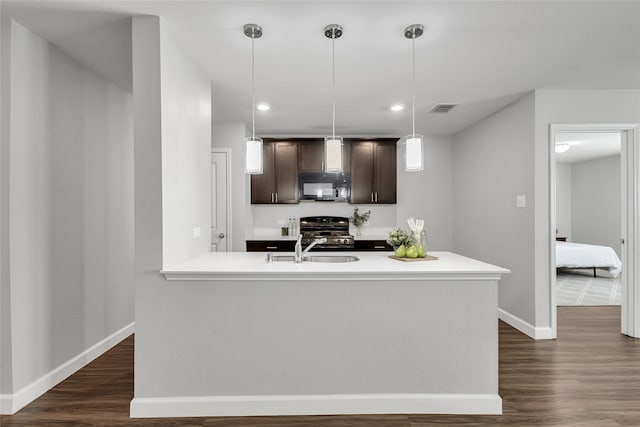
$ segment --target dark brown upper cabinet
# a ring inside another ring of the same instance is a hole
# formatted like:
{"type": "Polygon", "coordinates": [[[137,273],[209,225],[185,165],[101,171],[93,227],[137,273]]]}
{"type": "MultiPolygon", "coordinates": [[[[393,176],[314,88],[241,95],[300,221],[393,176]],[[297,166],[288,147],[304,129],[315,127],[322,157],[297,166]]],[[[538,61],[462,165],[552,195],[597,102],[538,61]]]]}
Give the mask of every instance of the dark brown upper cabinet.
{"type": "Polygon", "coordinates": [[[351,204],[396,204],[396,139],[384,139],[382,140],[360,140],[351,142],[351,204]]]}
{"type": "MultiPolygon", "coordinates": [[[[298,142],[298,168],[299,172],[324,172],[325,152],[323,139],[311,139],[298,142]]],[[[350,148],[348,142],[343,142],[343,172],[350,172],[350,148]]]]}
{"type": "MultiPolygon", "coordinates": [[[[319,138],[272,139],[264,139],[263,148],[263,175],[251,175],[251,204],[287,204],[299,202],[299,191],[298,172],[324,172],[324,140],[319,138]]],[[[351,203],[365,204],[367,203],[396,204],[396,139],[386,138],[369,139],[349,138],[343,142],[343,172],[351,174],[351,203]]]]}
{"type": "Polygon", "coordinates": [[[281,142],[265,140],[263,144],[263,173],[258,175],[251,175],[251,204],[285,204],[298,203],[298,144],[295,142],[281,142]]]}
{"type": "Polygon", "coordinates": [[[316,140],[311,140],[298,143],[298,168],[300,172],[324,172],[324,141],[320,139],[316,140]]]}

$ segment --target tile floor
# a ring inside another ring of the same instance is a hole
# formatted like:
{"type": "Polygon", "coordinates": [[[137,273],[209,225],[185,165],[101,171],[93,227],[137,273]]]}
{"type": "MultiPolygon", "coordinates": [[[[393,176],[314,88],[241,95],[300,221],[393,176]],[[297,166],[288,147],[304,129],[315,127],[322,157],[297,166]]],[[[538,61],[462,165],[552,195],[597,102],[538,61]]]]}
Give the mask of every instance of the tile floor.
{"type": "Polygon", "coordinates": [[[597,277],[593,278],[593,270],[589,269],[581,269],[569,270],[559,269],[557,276],[556,286],[557,292],[557,305],[562,306],[586,306],[609,305],[620,305],[621,293],[621,289],[619,277],[613,278],[605,271],[597,270],[597,277]]]}

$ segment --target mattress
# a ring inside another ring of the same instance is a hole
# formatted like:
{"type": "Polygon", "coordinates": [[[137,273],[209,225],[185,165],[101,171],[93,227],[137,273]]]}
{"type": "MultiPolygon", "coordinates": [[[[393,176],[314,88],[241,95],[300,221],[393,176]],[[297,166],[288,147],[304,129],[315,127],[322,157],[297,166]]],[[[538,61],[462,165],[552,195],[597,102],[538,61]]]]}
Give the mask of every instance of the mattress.
{"type": "Polygon", "coordinates": [[[611,247],[569,242],[556,242],[556,268],[591,268],[595,267],[608,269],[610,273],[613,277],[617,277],[620,273],[623,265],[615,252],[611,247]]]}

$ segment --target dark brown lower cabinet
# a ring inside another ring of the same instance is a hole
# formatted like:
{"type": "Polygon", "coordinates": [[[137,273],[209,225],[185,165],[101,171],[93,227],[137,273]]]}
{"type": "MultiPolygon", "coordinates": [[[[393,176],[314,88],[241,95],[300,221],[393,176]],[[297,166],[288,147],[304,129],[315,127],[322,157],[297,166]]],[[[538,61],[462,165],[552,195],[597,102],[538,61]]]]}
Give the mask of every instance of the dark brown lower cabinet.
{"type": "Polygon", "coordinates": [[[354,246],[354,251],[393,251],[393,247],[388,244],[385,240],[356,240],[354,246]]]}
{"type": "MultiPolygon", "coordinates": [[[[295,247],[295,241],[291,240],[246,240],[246,248],[247,252],[293,252],[295,247]]],[[[354,246],[353,251],[391,251],[394,249],[383,240],[356,240],[354,246]]],[[[311,251],[343,251],[343,249],[314,249],[311,251]]]]}
{"type": "Polygon", "coordinates": [[[295,241],[284,241],[250,240],[246,240],[246,248],[247,252],[293,252],[295,247],[295,241]]]}

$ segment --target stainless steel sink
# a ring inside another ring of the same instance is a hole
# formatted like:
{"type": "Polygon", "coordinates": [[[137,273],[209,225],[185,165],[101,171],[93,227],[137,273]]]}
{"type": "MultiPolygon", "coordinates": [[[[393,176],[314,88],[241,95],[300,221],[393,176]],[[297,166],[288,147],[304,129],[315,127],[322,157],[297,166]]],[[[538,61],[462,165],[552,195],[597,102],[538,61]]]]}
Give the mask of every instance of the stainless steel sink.
{"type": "Polygon", "coordinates": [[[290,261],[288,262],[293,262],[295,258],[294,257],[293,255],[273,255],[271,259],[274,262],[278,261],[285,262],[290,261]]]}
{"type": "Polygon", "coordinates": [[[335,256],[327,255],[314,255],[303,258],[303,261],[317,262],[324,263],[342,263],[359,261],[358,257],[354,256],[334,255],[335,256]]]}
{"type": "MultiPolygon", "coordinates": [[[[355,256],[341,255],[312,255],[310,256],[306,256],[303,258],[303,262],[335,263],[339,263],[352,262],[359,261],[359,258],[355,256]]],[[[273,255],[271,259],[274,262],[294,262],[294,255],[273,255]]]]}

